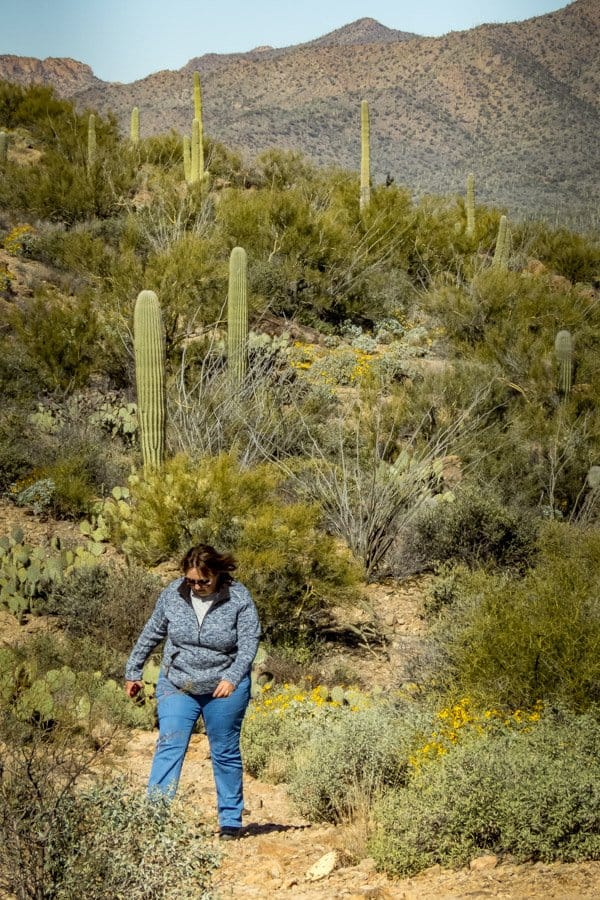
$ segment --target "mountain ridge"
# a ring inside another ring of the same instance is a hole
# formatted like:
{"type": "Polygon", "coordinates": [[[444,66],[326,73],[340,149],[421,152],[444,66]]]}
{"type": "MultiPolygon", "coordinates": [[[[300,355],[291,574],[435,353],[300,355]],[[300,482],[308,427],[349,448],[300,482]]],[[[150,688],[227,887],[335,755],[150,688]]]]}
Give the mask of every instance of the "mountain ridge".
{"type": "MultiPolygon", "coordinates": [[[[54,70],[54,82],[62,82],[61,95],[71,97],[80,109],[92,106],[102,112],[114,111],[125,131],[132,106],[140,108],[143,135],[162,132],[171,127],[183,132],[191,128],[191,71],[199,70],[202,80],[206,133],[251,155],[271,146],[299,150],[319,164],[358,169],[360,150],[358,110],[361,98],[370,101],[373,180],[382,182],[388,173],[417,192],[462,192],[467,171],[476,173],[479,200],[503,206],[516,215],[538,213],[592,217],[599,198],[596,174],[600,166],[597,132],[600,125],[598,50],[600,43],[600,4],[595,0],[577,0],[560,10],[517,23],[490,24],[434,38],[395,32],[372,19],[360,19],[313,41],[278,49],[257,48],[242,54],[209,54],[191,59],[182,69],[158,72],[130,84],[106,83],[71,65],[54,70]]],[[[39,76],[39,70],[30,65],[23,77],[39,76]]],[[[5,77],[5,57],[0,57],[0,77],[5,77]]]]}

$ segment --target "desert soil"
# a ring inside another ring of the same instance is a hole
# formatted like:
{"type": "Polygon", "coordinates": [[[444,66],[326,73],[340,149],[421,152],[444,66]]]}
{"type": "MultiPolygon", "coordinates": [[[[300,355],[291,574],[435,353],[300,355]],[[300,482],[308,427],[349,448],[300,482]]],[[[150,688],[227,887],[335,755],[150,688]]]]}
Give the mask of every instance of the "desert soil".
{"type": "MultiPolygon", "coordinates": [[[[247,775],[245,779],[246,812],[242,839],[226,843],[218,842],[213,780],[206,737],[194,734],[183,771],[181,794],[190,816],[214,831],[214,841],[222,853],[221,864],[213,879],[219,900],[289,898],[296,900],[331,900],[338,898],[382,900],[460,900],[468,898],[544,898],[548,900],[597,900],[600,896],[600,863],[514,865],[488,855],[473,861],[470,867],[456,871],[434,867],[413,878],[393,880],[375,871],[372,859],[357,860],[355,852],[362,838],[357,826],[312,824],[298,815],[287,796],[284,785],[269,785],[247,775]]],[[[371,684],[397,684],[400,670],[410,670],[410,659],[416,647],[425,639],[421,584],[414,582],[372,588],[370,598],[373,611],[389,637],[386,653],[373,649],[334,654],[328,664],[331,670],[357,671],[371,684]]],[[[46,522],[27,515],[10,504],[0,504],[0,537],[18,524],[31,542],[43,543],[56,534],[69,541],[79,540],[78,529],[65,523],[46,522]]],[[[156,734],[140,731],[132,734],[126,753],[117,765],[143,790],[149,772],[156,734]]],[[[0,644],[8,644],[45,625],[43,620],[33,618],[22,626],[4,610],[0,614],[0,644]]]]}

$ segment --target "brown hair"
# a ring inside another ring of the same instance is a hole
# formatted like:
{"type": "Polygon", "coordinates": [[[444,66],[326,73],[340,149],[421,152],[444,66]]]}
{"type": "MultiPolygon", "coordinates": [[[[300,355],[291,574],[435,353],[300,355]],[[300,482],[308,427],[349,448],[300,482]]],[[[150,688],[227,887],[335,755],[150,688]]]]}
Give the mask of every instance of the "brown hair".
{"type": "Polygon", "coordinates": [[[207,570],[218,576],[217,586],[220,587],[225,584],[231,584],[233,580],[231,573],[235,570],[237,565],[233,556],[228,553],[219,553],[213,546],[206,544],[199,544],[190,548],[181,561],[181,568],[184,573],[194,568],[204,574],[207,570]]]}

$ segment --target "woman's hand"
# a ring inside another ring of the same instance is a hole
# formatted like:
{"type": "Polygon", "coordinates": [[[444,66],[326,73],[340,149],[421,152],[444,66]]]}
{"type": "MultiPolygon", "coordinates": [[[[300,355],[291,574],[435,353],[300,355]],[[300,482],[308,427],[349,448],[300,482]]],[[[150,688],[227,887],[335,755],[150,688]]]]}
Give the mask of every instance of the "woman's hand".
{"type": "Polygon", "coordinates": [[[218,698],[224,698],[228,697],[232,694],[235,689],[234,685],[230,682],[226,680],[221,680],[215,689],[213,693],[213,697],[218,698]]]}
{"type": "Polygon", "coordinates": [[[143,681],[125,681],[125,691],[128,697],[134,699],[143,687],[143,681]]]}

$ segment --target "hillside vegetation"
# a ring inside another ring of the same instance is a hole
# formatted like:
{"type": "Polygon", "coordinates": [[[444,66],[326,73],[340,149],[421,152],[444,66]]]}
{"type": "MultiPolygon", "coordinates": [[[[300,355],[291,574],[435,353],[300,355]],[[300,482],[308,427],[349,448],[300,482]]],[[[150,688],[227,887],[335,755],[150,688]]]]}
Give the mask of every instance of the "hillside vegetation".
{"type": "Polygon", "coordinates": [[[35,637],[0,648],[0,885],[22,897],[104,897],[97,885],[118,885],[132,896],[207,896],[215,855],[181,808],[153,810],[99,773],[99,762],[131,727],[152,727],[156,664],[148,665],[144,700],[128,704],[120,687],[124,660],[163,583],[191,542],[204,541],[232,551],[261,611],[266,659],[244,735],[246,764],[255,775],[285,781],[301,812],[316,821],[363,821],[366,839],[358,850],[391,875],[412,874],[434,864],[463,865],[486,851],[517,861],[600,859],[600,520],[599,305],[600,247],[598,236],[532,221],[518,223],[478,201],[478,179],[456,194],[415,196],[399,182],[368,188],[352,170],[317,167],[300,152],[271,148],[248,160],[208,136],[188,157],[180,134],[122,139],[114,117],[80,113],[46,87],[2,83],[0,87],[0,374],[4,409],[0,425],[0,490],[6,500],[34,515],[78,523],[81,541],[30,544],[18,530],[0,539],[0,606],[25,624],[42,614],[50,626],[35,637]],[[369,609],[367,585],[426,573],[429,635],[418,658],[382,694],[357,672],[338,669],[325,685],[313,683],[320,661],[336,642],[383,648],[389,638],[369,609]],[[171,847],[187,847],[169,886],[163,882],[171,847]],[[140,309],[156,327],[146,332],[140,309]]]}
{"type": "Polygon", "coordinates": [[[188,125],[191,71],[198,70],[203,78],[205,122],[209,133],[249,156],[273,146],[304,153],[313,163],[357,169],[360,151],[356,130],[356,110],[361,99],[370,101],[373,123],[373,176],[379,184],[389,175],[419,194],[461,192],[467,171],[475,172],[482,201],[507,208],[513,217],[546,217],[554,223],[570,221],[576,227],[597,226],[599,152],[599,76],[600,8],[596,0],[576,0],[555,12],[517,23],[491,24],[430,39],[392,30],[366,18],[309,43],[281,49],[264,48],[246,53],[199,56],[178,71],[159,71],[131,84],[103,83],[88,68],[71,60],[37,60],[0,56],[0,77],[26,84],[36,80],[51,84],[83,110],[89,106],[116,115],[123,134],[128,129],[131,107],[140,108],[142,134],[152,135],[173,127],[182,132],[188,125]]]}

